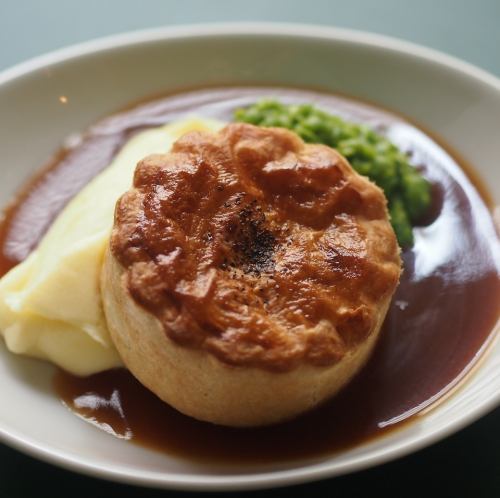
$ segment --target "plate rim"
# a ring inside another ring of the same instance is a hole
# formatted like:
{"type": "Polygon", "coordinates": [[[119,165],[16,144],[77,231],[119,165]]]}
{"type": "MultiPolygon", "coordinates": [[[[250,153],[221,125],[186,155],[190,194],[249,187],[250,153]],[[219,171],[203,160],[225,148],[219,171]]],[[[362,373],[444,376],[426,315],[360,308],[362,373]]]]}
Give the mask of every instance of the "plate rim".
{"type": "Polygon", "coordinates": [[[500,78],[484,69],[459,58],[436,49],[398,38],[367,31],[316,24],[277,22],[237,22],[205,23],[197,23],[174,26],[164,26],[130,31],[97,38],[74,44],[33,57],[0,71],[0,86],[26,74],[49,65],[61,63],[67,60],[110,49],[162,40],[214,36],[286,36],[335,40],[375,46],[424,59],[429,62],[447,66],[492,87],[500,92],[500,78]]]}
{"type": "MultiPolygon", "coordinates": [[[[37,56],[15,65],[0,72],[0,87],[45,67],[63,63],[70,60],[114,49],[160,41],[213,37],[270,36],[347,42],[367,46],[372,46],[420,59],[426,62],[446,67],[487,86],[497,92],[500,100],[500,78],[470,63],[437,50],[393,37],[359,30],[311,24],[264,22],[220,22],[158,27],[121,33],[75,44],[37,56]]],[[[102,467],[62,453],[40,444],[14,431],[9,431],[0,426],[0,441],[28,455],[71,471],[85,474],[91,477],[135,485],[169,489],[196,491],[227,491],[259,489],[297,484],[358,471],[402,457],[432,444],[460,430],[495,408],[500,402],[500,390],[496,396],[492,396],[476,406],[473,411],[442,429],[431,430],[423,436],[413,436],[410,440],[396,444],[389,450],[378,450],[372,455],[359,457],[356,462],[346,462],[331,470],[328,460],[318,463],[297,468],[244,475],[216,476],[180,474],[173,472],[160,476],[155,472],[136,471],[133,475],[117,468],[102,467]]],[[[483,356],[487,355],[498,341],[498,323],[492,330],[493,338],[483,356]]]]}

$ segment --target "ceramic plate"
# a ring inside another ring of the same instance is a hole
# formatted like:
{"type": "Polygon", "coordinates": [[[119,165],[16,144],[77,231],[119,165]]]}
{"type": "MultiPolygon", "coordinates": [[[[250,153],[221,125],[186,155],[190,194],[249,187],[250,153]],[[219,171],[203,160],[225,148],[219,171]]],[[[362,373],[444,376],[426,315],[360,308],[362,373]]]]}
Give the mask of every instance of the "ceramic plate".
{"type": "MultiPolygon", "coordinates": [[[[350,31],[308,26],[264,24],[228,24],[162,29],[122,35],[86,43],[34,59],[0,74],[0,139],[1,161],[0,205],[4,206],[15,191],[71,133],[84,129],[95,120],[141,98],[178,89],[229,82],[235,84],[267,84],[322,88],[368,100],[404,114],[435,132],[473,164],[490,187],[495,202],[500,202],[500,142],[498,134],[500,119],[500,80],[472,66],[428,49],[384,37],[350,31]],[[68,105],[62,105],[58,97],[66,95],[68,105]]],[[[107,435],[66,410],[50,386],[54,368],[44,363],[11,355],[0,345],[0,434],[4,442],[33,456],[76,471],[113,480],[156,487],[207,490],[255,488],[296,483],[355,471],[405,455],[455,432],[495,407],[500,399],[500,343],[493,341],[465,383],[414,422],[375,440],[338,454],[300,461],[252,465],[197,463],[178,457],[161,454],[107,435]]]]}

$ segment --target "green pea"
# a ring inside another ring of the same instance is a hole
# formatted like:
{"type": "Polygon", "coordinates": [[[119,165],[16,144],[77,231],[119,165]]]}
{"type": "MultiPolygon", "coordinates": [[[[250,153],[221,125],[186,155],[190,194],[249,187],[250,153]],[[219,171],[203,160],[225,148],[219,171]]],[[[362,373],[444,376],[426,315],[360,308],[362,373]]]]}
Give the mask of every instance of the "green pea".
{"type": "Polygon", "coordinates": [[[391,223],[398,238],[398,241],[401,246],[406,247],[413,245],[413,237],[412,226],[408,214],[405,209],[403,201],[398,197],[394,197],[389,204],[389,211],[391,219],[391,223]]]}

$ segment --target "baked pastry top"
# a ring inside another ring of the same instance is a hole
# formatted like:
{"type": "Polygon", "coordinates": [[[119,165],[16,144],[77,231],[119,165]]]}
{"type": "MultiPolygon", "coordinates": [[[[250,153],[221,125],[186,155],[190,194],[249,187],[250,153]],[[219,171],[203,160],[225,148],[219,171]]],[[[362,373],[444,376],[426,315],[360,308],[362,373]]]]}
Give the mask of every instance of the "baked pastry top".
{"type": "Polygon", "coordinates": [[[401,265],[397,241],[389,221],[384,193],[366,178],[358,175],[341,155],[327,146],[306,144],[296,134],[283,129],[258,127],[246,124],[230,124],[218,133],[192,132],[180,138],[168,154],[150,156],[139,162],[132,187],[117,203],[110,251],[125,270],[126,285],[134,301],[159,319],[167,336],[178,345],[209,352],[226,364],[256,367],[273,371],[288,371],[301,364],[328,366],[337,363],[372,333],[398,283],[401,265]]]}

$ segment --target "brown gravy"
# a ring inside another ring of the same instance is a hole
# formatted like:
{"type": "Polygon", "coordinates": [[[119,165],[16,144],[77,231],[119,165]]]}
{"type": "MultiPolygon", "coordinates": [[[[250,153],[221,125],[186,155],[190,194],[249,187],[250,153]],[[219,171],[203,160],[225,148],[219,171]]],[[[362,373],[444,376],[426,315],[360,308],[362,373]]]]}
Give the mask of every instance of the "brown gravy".
{"type": "Polygon", "coordinates": [[[77,145],[59,153],[49,167],[34,178],[7,210],[0,228],[0,275],[21,261],[38,242],[52,220],[70,198],[91,178],[107,165],[117,150],[131,134],[142,128],[159,125],[189,113],[229,120],[235,107],[252,102],[260,96],[276,96],[290,102],[315,102],[322,107],[350,119],[366,122],[384,132],[401,148],[411,154],[412,160],[434,184],[434,208],[425,225],[416,229],[414,247],[403,254],[405,270],[385,323],[380,342],[368,365],[341,394],[317,410],[285,424],[260,429],[231,429],[203,423],[184,416],[160,401],[142,386],[126,370],[113,370],[85,378],[77,378],[61,371],[55,377],[54,385],[57,393],[69,408],[111,433],[163,452],[198,459],[257,462],[316,457],[361,443],[409,419],[447,392],[469,371],[486,344],[498,317],[500,292],[498,273],[500,250],[490,214],[472,182],[463,172],[464,165],[425,134],[395,115],[349,99],[309,91],[260,88],[211,89],[179,94],[148,103],[103,120],[88,131],[77,145]]]}

